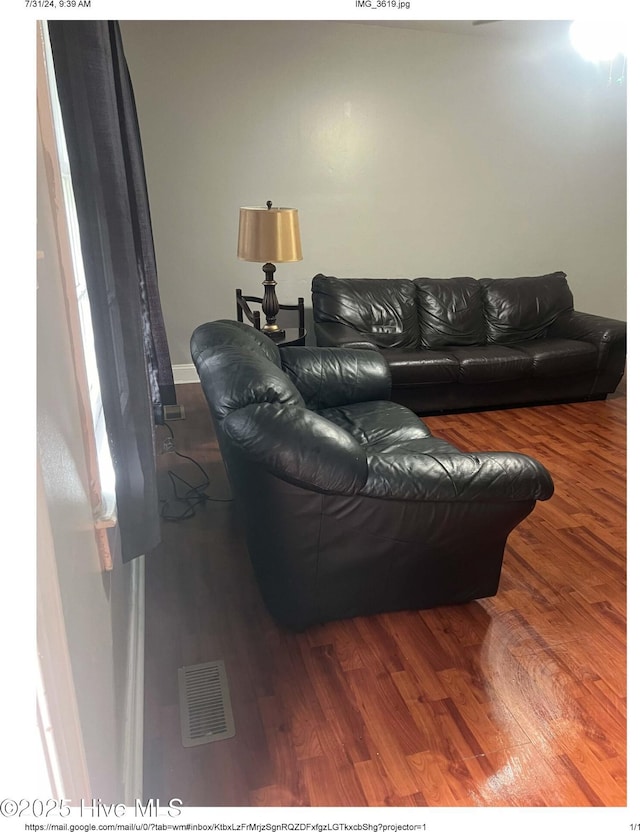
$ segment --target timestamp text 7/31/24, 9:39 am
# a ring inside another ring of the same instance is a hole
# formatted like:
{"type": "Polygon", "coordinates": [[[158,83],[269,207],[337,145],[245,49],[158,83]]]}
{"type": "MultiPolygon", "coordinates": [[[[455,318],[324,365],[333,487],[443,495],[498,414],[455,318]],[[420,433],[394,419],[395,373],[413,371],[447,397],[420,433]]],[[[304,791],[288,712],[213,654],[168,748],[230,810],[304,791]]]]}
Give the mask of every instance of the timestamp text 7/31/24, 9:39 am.
{"type": "Polygon", "coordinates": [[[92,4],[92,0],[24,0],[25,8],[91,8],[92,4]]]}

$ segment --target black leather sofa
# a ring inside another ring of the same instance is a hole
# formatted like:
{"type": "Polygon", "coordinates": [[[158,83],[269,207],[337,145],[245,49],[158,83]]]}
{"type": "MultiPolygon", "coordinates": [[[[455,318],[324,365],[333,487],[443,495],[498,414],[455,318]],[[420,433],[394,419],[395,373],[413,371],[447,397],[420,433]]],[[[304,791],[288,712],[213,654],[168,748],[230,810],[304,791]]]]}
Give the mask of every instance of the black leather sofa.
{"type": "Polygon", "coordinates": [[[277,346],[259,330],[234,321],[213,321],[196,328],[191,340],[191,351],[210,410],[257,579],[269,611],[283,625],[298,631],[318,622],[394,610],[462,603],[496,594],[507,536],[533,509],[537,500],[547,500],[554,491],[550,475],[538,461],[521,454],[499,452],[463,453],[433,434],[411,410],[388,400],[391,387],[388,366],[378,351],[277,346]]]}
{"type": "Polygon", "coordinates": [[[626,326],[624,322],[574,310],[573,296],[563,272],[531,277],[474,279],[470,277],[403,279],[342,278],[317,274],[312,281],[312,300],[317,345],[378,350],[385,358],[390,368],[393,383],[392,398],[420,413],[429,413],[558,402],[601,399],[614,392],[624,372],[626,356],[626,326]]]}

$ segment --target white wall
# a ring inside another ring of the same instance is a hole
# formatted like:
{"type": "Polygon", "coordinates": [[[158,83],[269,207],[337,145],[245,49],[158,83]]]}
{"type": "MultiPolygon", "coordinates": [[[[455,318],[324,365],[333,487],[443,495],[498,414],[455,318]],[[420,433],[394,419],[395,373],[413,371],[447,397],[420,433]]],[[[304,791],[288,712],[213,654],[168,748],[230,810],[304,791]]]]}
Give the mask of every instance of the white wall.
{"type": "Polygon", "coordinates": [[[626,111],[624,87],[608,86],[605,75],[578,57],[564,39],[528,48],[499,40],[342,22],[246,21],[122,21],[122,33],[138,107],[148,181],[162,300],[173,364],[190,364],[189,339],[194,327],[209,319],[235,317],[234,288],[260,294],[261,266],[236,260],[238,207],[266,202],[299,208],[304,261],[279,266],[276,275],[282,302],[303,295],[310,305],[310,280],[317,271],[344,276],[508,276],[566,270],[578,309],[624,318],[626,313],[626,111]]]}

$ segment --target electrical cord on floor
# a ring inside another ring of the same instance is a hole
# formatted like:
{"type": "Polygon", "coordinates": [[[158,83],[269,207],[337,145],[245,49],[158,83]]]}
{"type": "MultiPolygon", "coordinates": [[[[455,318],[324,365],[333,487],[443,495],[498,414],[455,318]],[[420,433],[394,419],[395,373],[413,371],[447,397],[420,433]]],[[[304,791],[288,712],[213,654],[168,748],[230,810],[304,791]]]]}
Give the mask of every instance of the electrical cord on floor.
{"type": "Polygon", "coordinates": [[[167,473],[173,489],[173,500],[165,499],[160,499],[161,507],[160,514],[162,519],[172,522],[178,522],[194,517],[198,506],[203,505],[207,502],[232,502],[232,498],[215,498],[208,495],[207,490],[211,483],[206,471],[196,460],[176,450],[174,432],[166,422],[161,425],[169,431],[169,435],[163,444],[163,453],[171,453],[192,463],[201,473],[204,479],[201,483],[194,485],[170,469],[167,473]],[[172,509],[176,503],[183,508],[182,512],[172,514],[172,509]],[[180,486],[187,489],[180,493],[180,486]]]}

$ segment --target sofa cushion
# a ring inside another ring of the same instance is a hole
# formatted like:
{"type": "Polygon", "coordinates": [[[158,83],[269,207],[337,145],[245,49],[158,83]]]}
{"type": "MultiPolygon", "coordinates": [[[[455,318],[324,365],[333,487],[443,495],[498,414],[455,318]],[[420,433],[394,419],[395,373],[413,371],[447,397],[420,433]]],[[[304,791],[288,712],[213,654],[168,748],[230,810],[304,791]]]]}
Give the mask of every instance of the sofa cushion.
{"type": "Polygon", "coordinates": [[[323,322],[343,323],[372,338],[378,347],[414,349],[419,346],[419,331],[416,301],[416,288],[412,280],[401,278],[394,279],[374,278],[338,278],[330,276],[316,275],[312,282],[313,303],[316,320],[323,322]]]}
{"type": "Polygon", "coordinates": [[[470,277],[456,277],[452,278],[419,278],[414,280],[417,290],[418,315],[422,347],[437,349],[451,345],[466,346],[485,343],[485,329],[481,287],[478,281],[470,277]]]}
{"type": "Polygon", "coordinates": [[[469,384],[508,381],[527,377],[531,375],[533,361],[531,357],[521,350],[495,345],[452,348],[452,354],[458,359],[460,371],[458,381],[469,384]]]}
{"type": "Polygon", "coordinates": [[[459,362],[451,352],[435,350],[423,350],[383,350],[382,354],[387,362],[391,373],[392,383],[395,387],[454,382],[459,381],[459,362]]]}
{"type": "Polygon", "coordinates": [[[526,341],[544,337],[546,331],[560,315],[573,309],[573,297],[564,272],[557,272],[550,274],[531,277],[505,278],[484,278],[479,281],[482,291],[487,331],[487,342],[504,344],[526,341]]]}
{"type": "Polygon", "coordinates": [[[584,341],[555,338],[545,338],[529,342],[511,345],[511,347],[528,355],[532,361],[532,376],[549,378],[595,371],[597,365],[598,351],[594,344],[584,341]]]}

